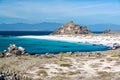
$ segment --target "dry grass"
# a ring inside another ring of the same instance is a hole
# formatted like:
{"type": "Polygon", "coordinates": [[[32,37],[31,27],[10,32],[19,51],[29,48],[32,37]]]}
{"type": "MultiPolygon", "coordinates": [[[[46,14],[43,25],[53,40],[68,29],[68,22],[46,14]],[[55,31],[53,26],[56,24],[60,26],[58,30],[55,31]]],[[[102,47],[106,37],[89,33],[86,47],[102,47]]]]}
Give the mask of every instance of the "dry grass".
{"type": "Polygon", "coordinates": [[[115,66],[119,66],[120,64],[120,60],[117,60],[114,65],[115,66]]]}
{"type": "Polygon", "coordinates": [[[77,71],[71,71],[67,72],[68,75],[72,75],[81,74],[81,72],[77,71]]]}
{"type": "Polygon", "coordinates": [[[104,71],[100,71],[96,73],[101,77],[111,77],[112,73],[104,71]]]}
{"type": "Polygon", "coordinates": [[[95,63],[90,65],[92,68],[96,68],[101,66],[103,64],[99,63],[95,63]]]}
{"type": "Polygon", "coordinates": [[[108,66],[103,69],[110,69],[112,68],[108,66]]]}
{"type": "Polygon", "coordinates": [[[72,75],[81,74],[81,72],[79,71],[70,71],[66,72],[61,72],[57,74],[64,76],[62,75],[68,75],[66,76],[72,75]]]}
{"type": "Polygon", "coordinates": [[[118,54],[114,52],[109,55],[112,57],[118,57],[118,54]]]}
{"type": "Polygon", "coordinates": [[[120,80],[120,77],[119,77],[114,80],[120,80]]]}
{"type": "Polygon", "coordinates": [[[44,80],[40,78],[36,78],[38,79],[33,79],[36,80],[44,80]]]}
{"type": "Polygon", "coordinates": [[[100,62],[104,62],[106,60],[100,60],[100,62]]]}
{"type": "Polygon", "coordinates": [[[113,61],[112,58],[108,57],[110,58],[106,58],[107,61],[113,61]]]}
{"type": "Polygon", "coordinates": [[[71,80],[67,77],[63,76],[54,76],[50,79],[53,80],[71,80]]]}

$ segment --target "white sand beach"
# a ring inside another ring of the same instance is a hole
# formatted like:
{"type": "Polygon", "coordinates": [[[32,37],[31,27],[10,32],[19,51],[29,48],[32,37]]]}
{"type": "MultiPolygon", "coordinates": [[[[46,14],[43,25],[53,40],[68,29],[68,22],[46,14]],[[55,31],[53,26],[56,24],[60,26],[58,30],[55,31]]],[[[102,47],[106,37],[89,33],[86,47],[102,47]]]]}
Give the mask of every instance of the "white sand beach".
{"type": "Polygon", "coordinates": [[[120,44],[120,36],[118,35],[73,35],[75,36],[71,35],[46,35],[44,36],[19,36],[19,38],[28,38],[41,39],[50,40],[63,41],[70,42],[85,43],[89,44],[100,45],[107,46],[113,48],[116,46],[119,46],[120,44]]]}

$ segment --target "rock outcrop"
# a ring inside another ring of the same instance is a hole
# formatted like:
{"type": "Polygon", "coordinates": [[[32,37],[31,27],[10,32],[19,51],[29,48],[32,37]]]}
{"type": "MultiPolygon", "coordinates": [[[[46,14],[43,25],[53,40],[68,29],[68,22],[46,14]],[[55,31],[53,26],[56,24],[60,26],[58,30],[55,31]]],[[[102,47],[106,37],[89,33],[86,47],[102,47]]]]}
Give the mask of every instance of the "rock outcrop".
{"type": "Polygon", "coordinates": [[[74,24],[73,21],[71,21],[69,22],[58,29],[54,32],[52,33],[53,35],[64,34],[88,34],[92,32],[86,28],[88,27],[85,26],[82,26],[74,24]]]}
{"type": "Polygon", "coordinates": [[[18,47],[14,44],[10,44],[7,50],[4,50],[4,52],[0,53],[0,57],[4,57],[15,56],[28,55],[28,53],[26,53],[24,48],[22,47],[18,47]]]}

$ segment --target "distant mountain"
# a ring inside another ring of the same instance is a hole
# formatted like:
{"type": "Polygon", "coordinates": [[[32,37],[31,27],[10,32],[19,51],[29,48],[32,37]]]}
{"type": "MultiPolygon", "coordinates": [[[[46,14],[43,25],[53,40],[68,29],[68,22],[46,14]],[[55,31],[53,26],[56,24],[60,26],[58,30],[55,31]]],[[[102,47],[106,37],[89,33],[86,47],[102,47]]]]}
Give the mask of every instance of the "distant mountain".
{"type": "Polygon", "coordinates": [[[116,30],[120,30],[120,25],[112,24],[96,24],[92,25],[87,25],[90,30],[95,31],[103,31],[107,29],[116,30]]]}
{"type": "MultiPolygon", "coordinates": [[[[22,23],[8,24],[0,24],[0,31],[53,31],[58,30],[56,29],[63,25],[62,23],[48,22],[41,22],[43,23],[30,24],[26,23],[22,23]]],[[[95,24],[93,25],[85,25],[87,26],[89,30],[94,31],[103,31],[107,29],[116,30],[120,30],[120,25],[112,24],[95,24]]]]}
{"type": "Polygon", "coordinates": [[[57,28],[63,24],[59,23],[55,23],[44,22],[42,22],[44,23],[31,24],[23,23],[9,24],[0,24],[0,31],[53,31],[57,28]]]}

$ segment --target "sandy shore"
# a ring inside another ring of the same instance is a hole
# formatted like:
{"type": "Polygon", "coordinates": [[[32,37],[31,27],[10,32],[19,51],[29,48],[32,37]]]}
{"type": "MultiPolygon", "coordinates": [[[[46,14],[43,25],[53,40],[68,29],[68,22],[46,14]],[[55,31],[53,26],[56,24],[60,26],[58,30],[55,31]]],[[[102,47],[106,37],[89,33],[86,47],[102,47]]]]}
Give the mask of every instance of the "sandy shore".
{"type": "Polygon", "coordinates": [[[113,48],[115,46],[119,46],[120,44],[120,35],[112,35],[108,34],[110,35],[52,35],[38,36],[18,36],[21,38],[29,38],[40,39],[53,40],[62,41],[71,42],[84,43],[93,44],[107,46],[113,48]]]}

